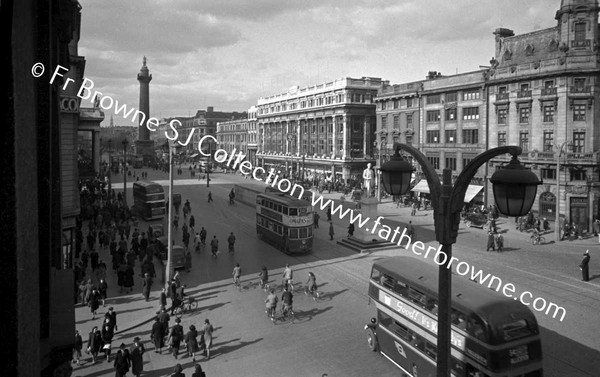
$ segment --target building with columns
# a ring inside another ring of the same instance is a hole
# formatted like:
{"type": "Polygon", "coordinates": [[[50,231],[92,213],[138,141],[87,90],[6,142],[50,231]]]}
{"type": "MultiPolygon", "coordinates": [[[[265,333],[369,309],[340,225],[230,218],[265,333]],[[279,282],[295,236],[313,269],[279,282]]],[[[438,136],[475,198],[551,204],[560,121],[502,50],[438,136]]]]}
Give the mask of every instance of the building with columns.
{"type": "Polygon", "coordinates": [[[360,179],[362,172],[368,163],[376,163],[373,156],[376,124],[374,99],[378,90],[386,83],[379,78],[363,77],[361,78],[344,78],[313,86],[302,88],[295,86],[286,92],[258,99],[257,107],[257,125],[258,141],[257,164],[267,168],[274,167],[287,175],[299,178],[306,175],[321,174],[346,182],[350,179],[360,179]]]}
{"type": "MultiPolygon", "coordinates": [[[[234,150],[241,152],[247,156],[248,156],[249,126],[249,122],[247,118],[243,118],[241,119],[234,119],[227,121],[222,121],[217,123],[217,129],[216,136],[219,148],[223,149],[230,153],[234,150]]],[[[246,160],[250,161],[247,157],[246,160]]]]}
{"type": "MultiPolygon", "coordinates": [[[[533,209],[540,216],[552,220],[556,218],[556,205],[559,200],[560,216],[580,225],[584,229],[591,231],[592,220],[599,216],[600,194],[598,167],[600,160],[600,50],[598,15],[599,9],[598,0],[562,0],[555,17],[557,26],[519,35],[508,29],[495,29],[495,56],[492,60],[487,84],[489,92],[489,148],[504,145],[520,145],[524,151],[521,161],[531,168],[544,182],[540,188],[533,209]]],[[[490,163],[495,168],[507,162],[508,157],[496,159],[490,163]]]]}

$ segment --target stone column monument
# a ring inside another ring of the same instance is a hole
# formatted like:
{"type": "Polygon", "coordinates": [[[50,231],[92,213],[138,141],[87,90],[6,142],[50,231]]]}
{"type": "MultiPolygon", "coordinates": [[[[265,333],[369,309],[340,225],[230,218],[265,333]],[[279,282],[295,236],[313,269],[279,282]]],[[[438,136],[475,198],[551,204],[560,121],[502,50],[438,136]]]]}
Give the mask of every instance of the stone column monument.
{"type": "Polygon", "coordinates": [[[137,80],[140,82],[139,103],[139,111],[145,115],[139,115],[138,124],[138,140],[136,140],[136,150],[138,155],[143,155],[145,163],[149,157],[153,157],[155,155],[154,146],[154,141],[150,139],[150,131],[147,127],[146,124],[150,116],[149,101],[149,84],[152,79],[152,77],[146,64],[146,58],[144,55],[143,64],[137,76],[137,80]]]}

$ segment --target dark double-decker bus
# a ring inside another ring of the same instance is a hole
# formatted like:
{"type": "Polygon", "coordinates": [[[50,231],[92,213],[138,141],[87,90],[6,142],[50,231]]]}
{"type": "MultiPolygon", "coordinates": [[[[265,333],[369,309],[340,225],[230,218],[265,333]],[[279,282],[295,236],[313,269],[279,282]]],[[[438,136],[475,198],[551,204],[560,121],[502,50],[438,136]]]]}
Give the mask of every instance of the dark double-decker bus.
{"type": "MultiPolygon", "coordinates": [[[[542,350],[538,324],[531,310],[519,301],[507,297],[475,282],[457,277],[452,280],[451,317],[451,375],[461,377],[543,377],[542,350]]],[[[410,376],[436,376],[437,350],[438,268],[415,258],[403,256],[380,259],[373,264],[369,284],[369,300],[374,302],[377,310],[376,317],[365,327],[369,348],[380,353],[410,376]]]]}
{"type": "Polygon", "coordinates": [[[165,196],[163,187],[159,184],[151,181],[138,181],[133,183],[134,209],[136,214],[145,220],[149,220],[160,219],[164,217],[166,212],[165,203],[165,196]]]}
{"type": "Polygon", "coordinates": [[[312,250],[313,236],[313,218],[312,207],[310,202],[303,200],[281,193],[271,192],[257,195],[256,202],[257,236],[261,239],[273,245],[286,253],[305,253],[312,250]]]}

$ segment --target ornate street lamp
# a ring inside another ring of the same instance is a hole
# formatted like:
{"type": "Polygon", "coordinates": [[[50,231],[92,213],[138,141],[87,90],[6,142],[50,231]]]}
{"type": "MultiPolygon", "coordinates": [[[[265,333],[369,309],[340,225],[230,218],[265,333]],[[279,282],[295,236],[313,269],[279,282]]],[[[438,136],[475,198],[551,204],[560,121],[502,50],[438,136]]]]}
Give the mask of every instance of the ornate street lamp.
{"type": "Polygon", "coordinates": [[[490,180],[493,184],[494,195],[500,212],[509,216],[523,216],[529,211],[534,201],[538,185],[542,183],[530,170],[522,167],[516,156],[522,153],[522,148],[514,146],[506,146],[491,149],[475,157],[463,170],[452,185],[452,170],[447,168],[443,170],[443,182],[440,182],[437,172],[422,153],[410,145],[394,143],[395,155],[381,167],[383,188],[391,195],[403,195],[408,192],[414,167],[399,154],[400,149],[409,153],[421,166],[430,188],[436,239],[442,246],[442,250],[447,256],[446,263],[439,266],[439,294],[437,348],[437,377],[446,377],[450,375],[451,307],[451,270],[447,264],[452,262],[452,244],[456,242],[465,194],[469,184],[480,166],[496,156],[508,153],[513,154],[513,159],[507,167],[496,172],[490,180]]]}
{"type": "Polygon", "coordinates": [[[108,196],[110,202],[110,197],[112,189],[112,184],[111,186],[112,179],[111,174],[112,176],[112,139],[109,139],[108,142],[109,147],[108,170],[108,175],[109,179],[108,186],[108,196]]]}
{"type": "Polygon", "coordinates": [[[127,166],[126,153],[127,147],[129,143],[127,139],[122,140],[123,150],[123,202],[126,207],[127,205],[126,182],[126,174],[127,166]]]}

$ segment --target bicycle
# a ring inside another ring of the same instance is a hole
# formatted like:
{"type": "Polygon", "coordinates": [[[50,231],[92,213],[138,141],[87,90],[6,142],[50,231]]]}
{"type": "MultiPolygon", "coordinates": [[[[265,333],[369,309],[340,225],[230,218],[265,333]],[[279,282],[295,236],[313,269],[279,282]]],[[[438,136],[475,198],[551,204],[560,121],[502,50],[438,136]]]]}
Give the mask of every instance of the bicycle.
{"type": "Polygon", "coordinates": [[[545,238],[539,235],[533,234],[532,236],[531,234],[530,241],[531,241],[533,245],[538,245],[544,243],[545,243],[545,238]]]}
{"type": "Polygon", "coordinates": [[[282,289],[282,290],[286,288],[287,287],[290,292],[294,292],[294,290],[293,279],[286,279],[284,282],[282,289]]]}
{"type": "Polygon", "coordinates": [[[174,309],[174,313],[176,317],[180,319],[185,312],[191,312],[195,310],[197,308],[198,304],[193,296],[187,296],[187,299],[184,299],[179,306],[174,309]]]}
{"type": "Polygon", "coordinates": [[[262,276],[259,275],[259,281],[258,286],[266,292],[268,292],[270,288],[270,286],[267,280],[263,280],[262,276]]]}
{"type": "Polygon", "coordinates": [[[314,301],[317,302],[320,297],[320,293],[318,292],[316,287],[313,289],[309,289],[308,285],[304,288],[304,292],[306,296],[311,295],[314,301]]]}
{"type": "Polygon", "coordinates": [[[286,309],[286,305],[283,305],[281,310],[281,314],[279,318],[282,321],[287,321],[291,323],[293,323],[295,319],[295,314],[292,307],[290,305],[290,307],[286,309]]]}
{"type": "Polygon", "coordinates": [[[276,315],[276,307],[269,307],[271,308],[267,308],[265,311],[269,319],[274,323],[276,322],[275,313],[276,315]]]}

